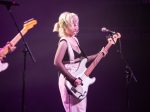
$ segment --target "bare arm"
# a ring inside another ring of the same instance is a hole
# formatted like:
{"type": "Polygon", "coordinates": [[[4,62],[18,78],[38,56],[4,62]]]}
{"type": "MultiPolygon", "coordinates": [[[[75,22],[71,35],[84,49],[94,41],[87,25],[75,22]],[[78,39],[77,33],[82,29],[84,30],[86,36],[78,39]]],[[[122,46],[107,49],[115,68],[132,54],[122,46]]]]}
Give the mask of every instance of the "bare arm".
{"type": "Polygon", "coordinates": [[[90,62],[94,60],[97,56],[99,53],[103,53],[102,54],[104,58],[107,54],[109,52],[103,47],[100,52],[97,53],[93,55],[87,56],[88,62],[90,62]]]}
{"type": "Polygon", "coordinates": [[[61,41],[58,46],[55,56],[54,60],[54,64],[57,68],[67,79],[68,80],[72,83],[74,83],[74,82],[76,78],[71,75],[66,69],[63,63],[62,62],[63,59],[66,51],[67,49],[67,45],[66,41],[61,41]]]}
{"type": "Polygon", "coordinates": [[[94,60],[96,58],[97,54],[95,54],[93,55],[87,56],[88,62],[90,62],[94,60]]]}

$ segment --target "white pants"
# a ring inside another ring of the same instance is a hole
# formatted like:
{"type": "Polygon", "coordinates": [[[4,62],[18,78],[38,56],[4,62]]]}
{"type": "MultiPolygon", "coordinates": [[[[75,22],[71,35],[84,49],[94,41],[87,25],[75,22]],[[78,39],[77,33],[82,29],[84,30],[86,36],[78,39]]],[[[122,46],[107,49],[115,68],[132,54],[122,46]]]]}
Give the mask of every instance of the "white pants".
{"type": "MultiPolygon", "coordinates": [[[[65,80],[66,80],[64,76],[62,75],[64,74],[60,74],[59,79],[59,88],[61,96],[62,102],[66,112],[86,112],[87,98],[85,98],[82,100],[81,101],[76,98],[68,93],[68,92],[65,86],[65,80]]],[[[70,73],[76,71],[77,67],[78,69],[77,65],[73,66],[72,65],[70,66],[71,65],[66,65],[66,67],[70,73]]]]}

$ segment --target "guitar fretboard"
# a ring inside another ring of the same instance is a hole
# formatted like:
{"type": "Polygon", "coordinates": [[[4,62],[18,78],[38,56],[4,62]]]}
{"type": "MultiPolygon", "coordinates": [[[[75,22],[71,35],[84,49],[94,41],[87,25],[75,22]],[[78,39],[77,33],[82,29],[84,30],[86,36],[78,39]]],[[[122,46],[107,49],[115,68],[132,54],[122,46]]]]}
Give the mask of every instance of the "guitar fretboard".
{"type": "MultiPolygon", "coordinates": [[[[85,75],[88,76],[89,76],[94,69],[96,67],[103,57],[103,55],[100,51],[95,59],[90,65],[85,72],[85,75]]],[[[105,50],[107,50],[108,51],[112,45],[112,43],[111,43],[107,42],[109,43],[105,46],[105,50]]]]}

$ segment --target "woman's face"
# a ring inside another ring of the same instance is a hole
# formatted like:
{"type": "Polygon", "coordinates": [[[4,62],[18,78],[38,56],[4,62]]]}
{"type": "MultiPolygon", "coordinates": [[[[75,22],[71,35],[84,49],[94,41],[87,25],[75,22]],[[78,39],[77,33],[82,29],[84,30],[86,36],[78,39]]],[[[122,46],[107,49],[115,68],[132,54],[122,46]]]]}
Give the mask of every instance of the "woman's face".
{"type": "Polygon", "coordinates": [[[70,23],[67,24],[66,33],[70,36],[75,36],[79,31],[79,20],[77,16],[73,16],[70,20],[70,23]]]}

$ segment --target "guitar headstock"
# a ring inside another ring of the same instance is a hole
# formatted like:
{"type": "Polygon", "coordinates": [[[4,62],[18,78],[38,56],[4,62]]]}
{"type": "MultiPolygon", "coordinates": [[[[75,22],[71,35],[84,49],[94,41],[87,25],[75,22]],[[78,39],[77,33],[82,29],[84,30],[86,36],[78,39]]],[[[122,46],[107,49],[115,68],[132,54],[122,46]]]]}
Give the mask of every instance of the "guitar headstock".
{"type": "Polygon", "coordinates": [[[116,43],[118,38],[121,38],[121,34],[120,33],[116,33],[114,34],[108,38],[108,42],[112,44],[115,44],[116,43]]]}
{"type": "Polygon", "coordinates": [[[37,24],[37,19],[36,21],[33,17],[32,19],[30,19],[24,22],[24,24],[23,29],[28,31],[28,30],[32,28],[37,24]]]}

